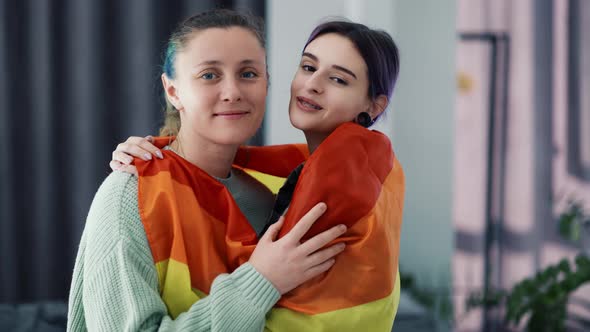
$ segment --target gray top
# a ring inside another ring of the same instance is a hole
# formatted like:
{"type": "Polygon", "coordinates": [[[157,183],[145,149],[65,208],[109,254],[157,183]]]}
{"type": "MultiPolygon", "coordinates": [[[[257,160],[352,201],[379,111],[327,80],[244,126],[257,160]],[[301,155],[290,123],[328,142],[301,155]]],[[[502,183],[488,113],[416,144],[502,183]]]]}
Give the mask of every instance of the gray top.
{"type": "MultiPolygon", "coordinates": [[[[242,170],[236,168],[232,168],[227,178],[220,178],[214,177],[226,187],[241,211],[247,219],[259,237],[264,228],[274,206],[275,198],[272,192],[264,185],[242,170]]],[[[163,148],[171,151],[183,157],[169,146],[163,148]]]]}
{"type": "Polygon", "coordinates": [[[274,205],[274,195],[267,187],[240,169],[232,168],[229,178],[221,179],[217,178],[229,191],[240,209],[256,232],[259,237],[263,230],[274,205]]]}

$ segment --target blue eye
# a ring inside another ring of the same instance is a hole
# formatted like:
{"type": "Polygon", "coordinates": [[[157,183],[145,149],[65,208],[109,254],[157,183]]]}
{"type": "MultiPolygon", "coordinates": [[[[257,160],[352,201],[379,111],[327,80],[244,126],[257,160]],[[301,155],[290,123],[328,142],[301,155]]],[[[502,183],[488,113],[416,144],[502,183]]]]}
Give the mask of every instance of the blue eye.
{"type": "Polygon", "coordinates": [[[258,76],[255,72],[250,71],[242,73],[242,78],[246,78],[249,79],[258,77],[258,76]]]}
{"type": "Polygon", "coordinates": [[[201,78],[205,80],[212,80],[216,78],[218,78],[219,77],[215,74],[210,72],[208,73],[204,73],[206,74],[201,75],[201,78]]]}

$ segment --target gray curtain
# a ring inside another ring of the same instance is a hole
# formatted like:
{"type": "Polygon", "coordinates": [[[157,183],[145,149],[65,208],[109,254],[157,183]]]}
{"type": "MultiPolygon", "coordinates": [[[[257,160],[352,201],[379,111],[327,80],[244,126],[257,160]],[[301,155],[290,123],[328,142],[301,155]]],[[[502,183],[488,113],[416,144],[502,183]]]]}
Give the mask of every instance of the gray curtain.
{"type": "Polygon", "coordinates": [[[159,75],[162,52],[169,33],[180,20],[197,12],[216,7],[243,9],[264,17],[264,0],[207,1],[173,0],[161,1],[129,0],[1,0],[0,6],[0,149],[0,303],[67,299],[77,247],[93,195],[109,171],[108,162],[115,145],[130,135],[155,134],[161,122],[162,101],[159,75]]]}

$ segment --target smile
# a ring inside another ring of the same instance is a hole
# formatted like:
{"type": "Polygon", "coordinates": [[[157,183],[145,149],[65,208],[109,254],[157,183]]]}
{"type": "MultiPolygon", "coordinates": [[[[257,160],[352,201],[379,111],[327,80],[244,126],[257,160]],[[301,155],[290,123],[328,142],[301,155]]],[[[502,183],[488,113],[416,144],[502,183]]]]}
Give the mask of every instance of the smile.
{"type": "Polygon", "coordinates": [[[220,118],[233,120],[236,119],[240,119],[250,114],[250,112],[244,111],[226,111],[228,112],[224,112],[216,113],[213,115],[216,117],[220,117],[220,118]]]}
{"type": "Polygon", "coordinates": [[[303,97],[297,97],[297,103],[299,107],[300,108],[305,111],[318,111],[323,109],[322,107],[311,100],[303,97]]]}

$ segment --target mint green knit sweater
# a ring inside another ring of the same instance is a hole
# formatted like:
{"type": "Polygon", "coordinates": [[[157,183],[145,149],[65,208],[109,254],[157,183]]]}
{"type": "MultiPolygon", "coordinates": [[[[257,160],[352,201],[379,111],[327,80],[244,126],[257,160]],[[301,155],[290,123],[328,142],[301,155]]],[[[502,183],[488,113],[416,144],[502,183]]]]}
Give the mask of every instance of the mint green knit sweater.
{"type": "Polygon", "coordinates": [[[232,273],[218,276],[215,280],[208,296],[194,304],[190,309],[173,320],[167,313],[167,309],[159,294],[158,278],[148,242],[139,215],[137,201],[137,178],[129,174],[114,172],[108,176],[99,189],[92,203],[82,237],[75,265],[69,300],[68,321],[68,331],[263,331],[266,314],[278,300],[280,296],[275,287],[247,262],[232,273]]]}

